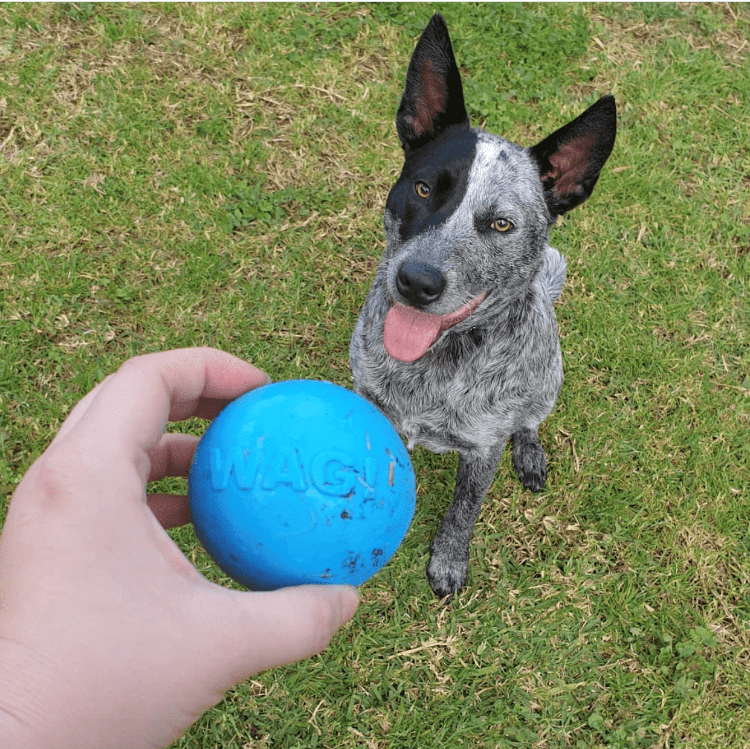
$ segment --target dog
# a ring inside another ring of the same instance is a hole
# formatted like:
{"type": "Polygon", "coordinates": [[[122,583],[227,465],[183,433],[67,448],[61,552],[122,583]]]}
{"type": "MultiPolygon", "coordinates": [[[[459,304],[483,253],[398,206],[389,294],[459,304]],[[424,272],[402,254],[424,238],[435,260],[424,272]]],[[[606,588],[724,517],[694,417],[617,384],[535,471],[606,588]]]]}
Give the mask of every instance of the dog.
{"type": "Polygon", "coordinates": [[[355,391],[380,408],[411,448],[419,444],[436,453],[457,450],[459,458],[454,497],[431,543],[427,579],[438,598],[451,597],[467,583],[470,536],[508,438],[512,440],[512,464],[523,486],[537,493],[546,482],[546,458],[536,430],[555,405],[564,378],[554,305],[565,282],[566,260],[548,244],[548,233],[556,218],[589,198],[615,142],[616,108],[613,96],[604,96],[581,115],[529,149],[469,125],[460,76],[444,18],[436,13],[422,34],[410,62],[395,125],[404,151],[403,171],[387,197],[384,220],[387,246],[351,337],[350,363],[355,391]]]}

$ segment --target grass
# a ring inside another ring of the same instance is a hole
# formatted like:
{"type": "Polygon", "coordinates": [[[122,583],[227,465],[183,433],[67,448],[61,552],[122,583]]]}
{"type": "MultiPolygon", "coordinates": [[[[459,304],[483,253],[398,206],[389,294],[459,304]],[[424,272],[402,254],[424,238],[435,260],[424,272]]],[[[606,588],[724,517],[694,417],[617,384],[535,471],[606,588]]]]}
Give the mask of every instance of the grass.
{"type": "MultiPolygon", "coordinates": [[[[624,5],[440,6],[451,29],[473,122],[525,144],[536,142],[607,92],[617,95],[620,123],[617,145],[592,199],[554,229],[553,242],[569,259],[568,283],[558,308],[567,381],[557,407],[541,431],[551,465],[547,487],[536,496],[521,490],[505,454],[475,532],[469,585],[448,608],[434,600],[424,577],[428,543],[450,498],[457,458],[414,451],[420,505],[408,537],[393,561],[363,588],[360,612],[324,655],[261,675],[234,690],[175,745],[181,749],[455,747],[750,748],[750,509],[748,457],[750,362],[747,284],[750,268],[750,9],[744,5],[624,5]]],[[[303,376],[349,384],[347,342],[383,246],[381,208],[401,161],[393,120],[412,46],[435,8],[421,5],[1,5],[0,15],[0,485],[7,497],[77,399],[130,355],[206,343],[248,358],[278,380],[303,376]]],[[[205,575],[223,580],[186,528],[174,535],[205,575]]]]}

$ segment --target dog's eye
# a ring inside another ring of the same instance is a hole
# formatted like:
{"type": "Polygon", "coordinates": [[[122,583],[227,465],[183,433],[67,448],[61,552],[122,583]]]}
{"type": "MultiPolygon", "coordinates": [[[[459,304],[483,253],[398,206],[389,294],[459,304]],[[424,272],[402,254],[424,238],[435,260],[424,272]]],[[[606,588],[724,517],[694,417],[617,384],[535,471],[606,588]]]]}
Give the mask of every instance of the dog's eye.
{"type": "Polygon", "coordinates": [[[495,220],[492,224],[493,229],[499,232],[506,232],[510,230],[513,226],[512,222],[506,219],[500,218],[495,220]]]}
{"type": "Polygon", "coordinates": [[[415,191],[420,198],[425,199],[429,197],[431,192],[430,187],[426,183],[422,181],[418,181],[415,185],[415,191]]]}

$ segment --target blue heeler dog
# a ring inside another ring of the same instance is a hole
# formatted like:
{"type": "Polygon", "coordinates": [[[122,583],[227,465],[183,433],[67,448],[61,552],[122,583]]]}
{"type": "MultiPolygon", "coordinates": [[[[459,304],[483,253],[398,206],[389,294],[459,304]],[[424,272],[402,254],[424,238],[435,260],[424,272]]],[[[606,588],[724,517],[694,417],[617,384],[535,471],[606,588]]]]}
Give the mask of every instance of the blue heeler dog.
{"type": "Polygon", "coordinates": [[[564,379],[554,306],[565,282],[566,261],[548,242],[548,230],[557,217],[589,198],[616,139],[616,110],[613,96],[604,96],[583,114],[529,149],[469,125],[459,73],[444,20],[437,13],[424,31],[411,59],[396,122],[405,157],[403,172],[388,196],[384,218],[387,246],[351,339],[350,358],[355,390],[375,404],[413,448],[418,443],[437,453],[457,450],[459,461],[454,498],[432,542],[427,578],[438,597],[451,596],[466,584],[471,534],[508,437],[512,438],[512,463],[524,487],[538,492],[546,481],[546,459],[536,431],[554,405],[564,379]]]}

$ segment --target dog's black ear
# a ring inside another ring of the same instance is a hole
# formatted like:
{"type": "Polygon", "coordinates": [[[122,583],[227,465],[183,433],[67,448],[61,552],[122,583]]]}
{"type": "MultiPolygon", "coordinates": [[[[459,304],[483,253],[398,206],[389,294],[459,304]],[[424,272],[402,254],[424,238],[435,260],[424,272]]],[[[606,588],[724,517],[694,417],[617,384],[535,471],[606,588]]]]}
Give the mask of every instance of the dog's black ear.
{"type": "Polygon", "coordinates": [[[591,194],[598,179],[602,168],[613,148],[616,134],[616,107],[614,97],[610,95],[603,97],[578,117],[528,150],[538,163],[546,201],[553,217],[563,214],[586,200],[591,194]]]}
{"type": "Polygon", "coordinates": [[[456,125],[468,130],[469,122],[465,106],[460,75],[454,56],[446,23],[440,14],[436,13],[429,22],[416,46],[409,65],[405,89],[396,118],[397,130],[405,151],[416,149],[449,127],[456,125]]]}

